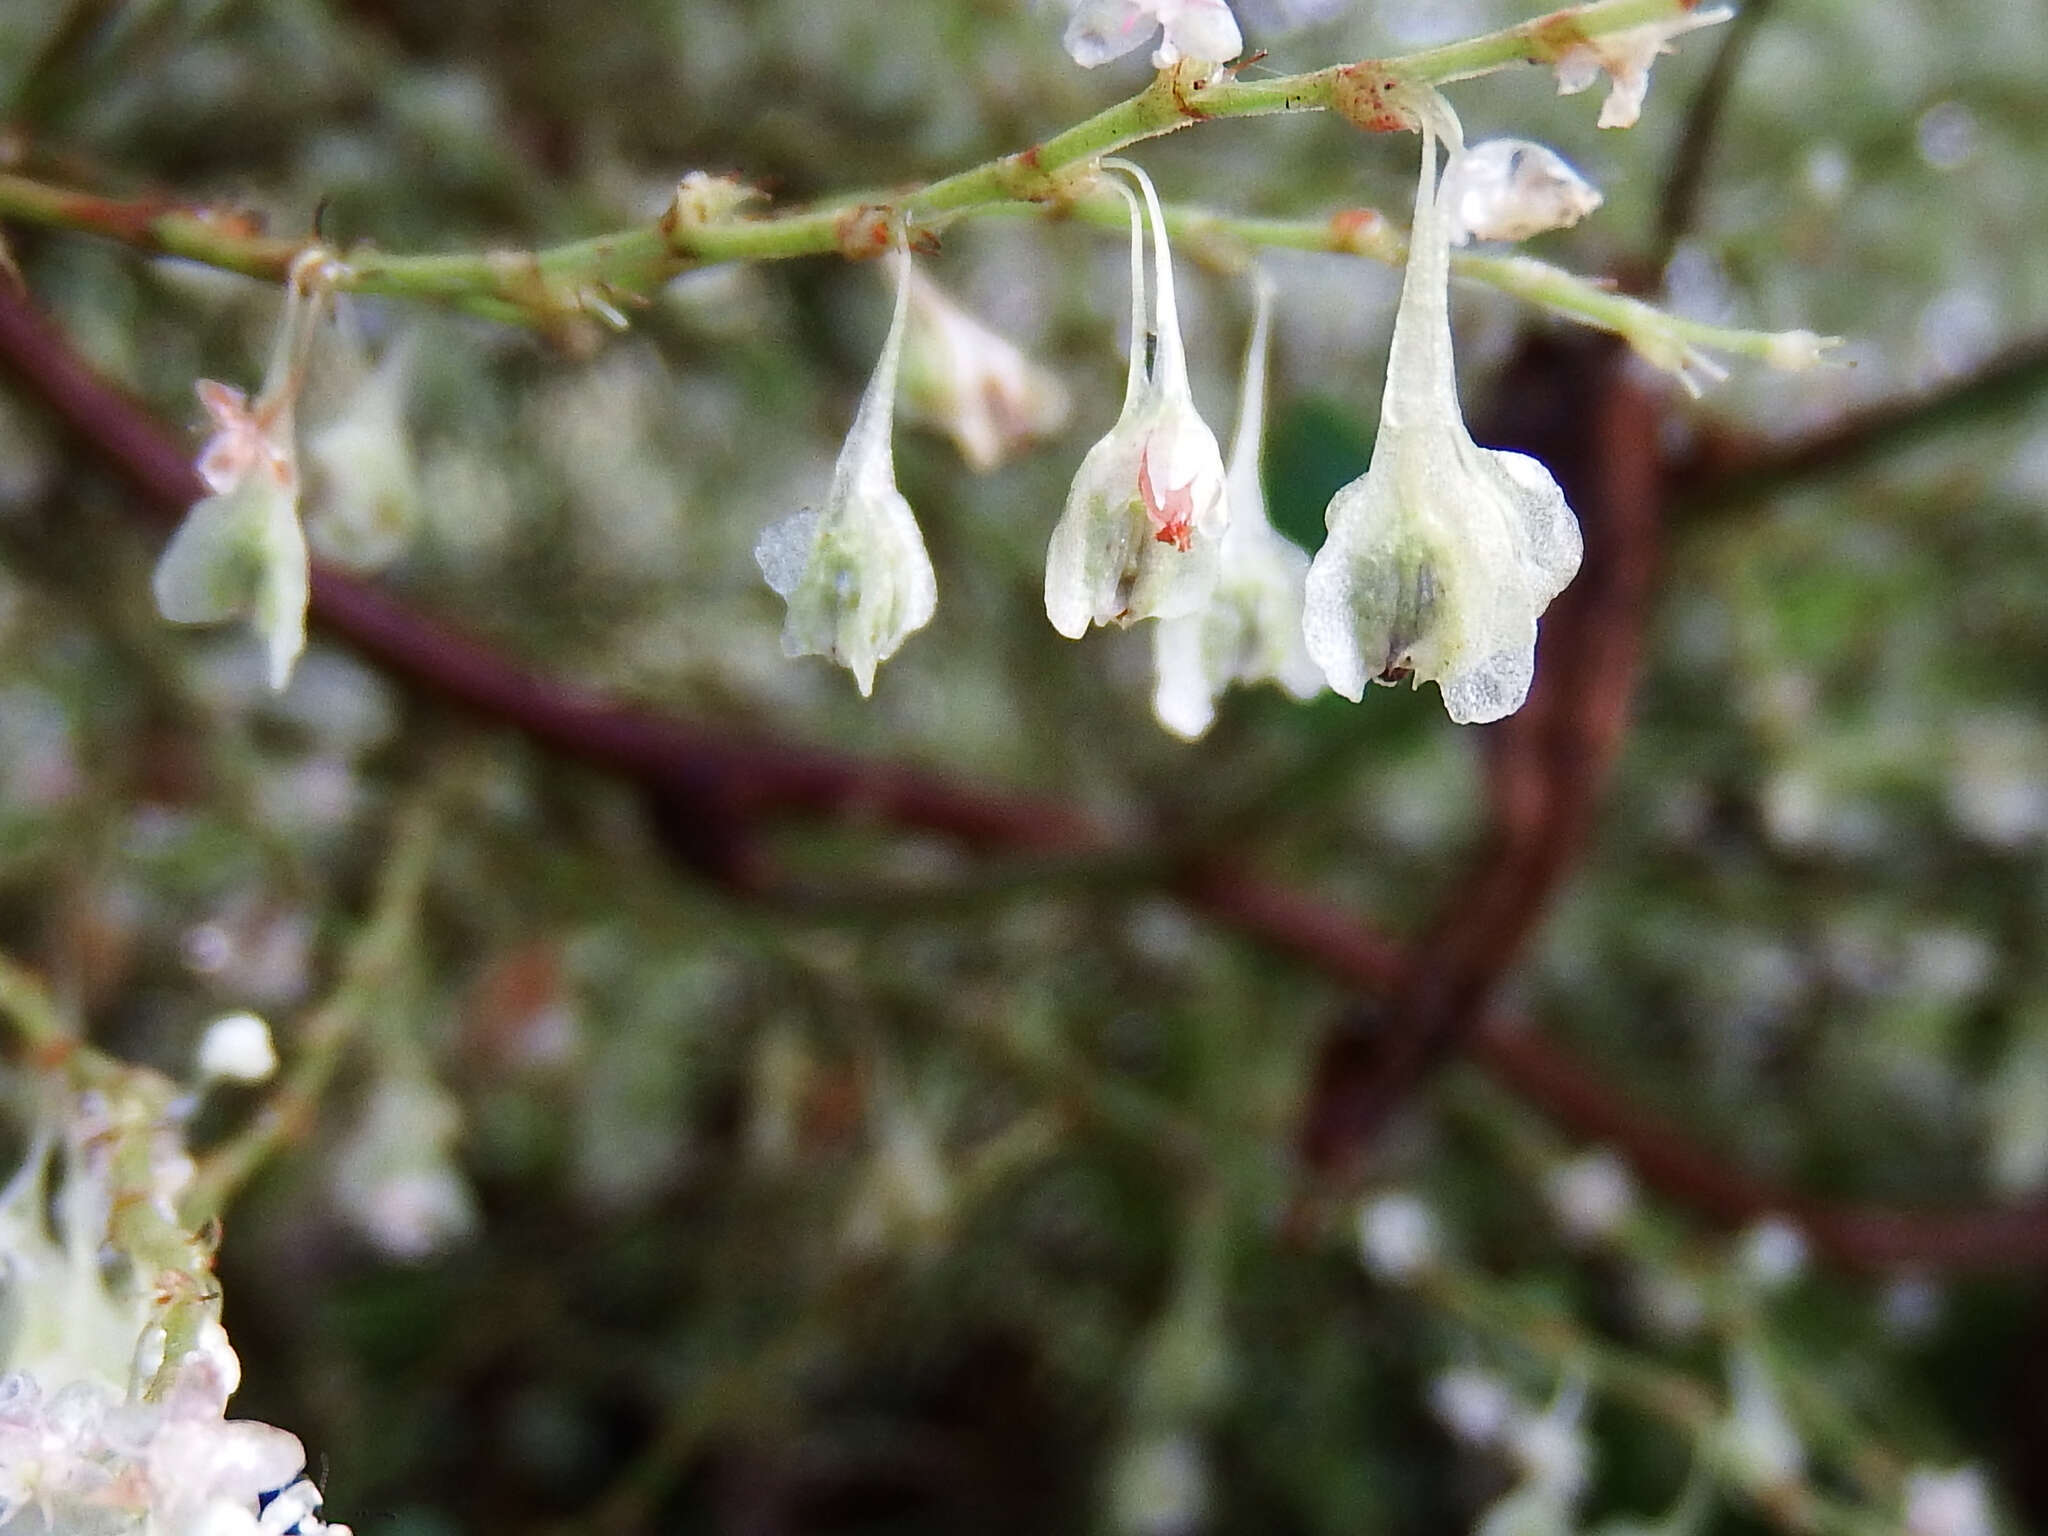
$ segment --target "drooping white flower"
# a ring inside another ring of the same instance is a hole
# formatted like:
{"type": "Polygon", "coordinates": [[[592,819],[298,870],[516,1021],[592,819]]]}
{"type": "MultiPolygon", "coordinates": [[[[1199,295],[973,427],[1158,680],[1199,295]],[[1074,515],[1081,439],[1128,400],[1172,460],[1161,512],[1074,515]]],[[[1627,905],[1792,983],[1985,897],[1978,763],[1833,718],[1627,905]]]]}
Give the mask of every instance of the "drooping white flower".
{"type": "Polygon", "coordinates": [[[1217,66],[1229,62],[1243,50],[1242,34],[1226,0],[1077,0],[1063,41],[1068,52],[1081,66],[1092,69],[1129,53],[1160,31],[1161,40],[1151,59],[1156,68],[1168,69],[1185,57],[1217,66]]]}
{"type": "Polygon", "coordinates": [[[267,457],[231,488],[195,503],[163,552],[153,574],[152,590],[160,615],[173,623],[212,624],[246,616],[266,647],[271,688],[283,690],[305,645],[305,614],[309,593],[309,555],[299,516],[296,467],[287,463],[282,471],[267,457]]]}
{"type": "Polygon", "coordinates": [[[913,270],[910,280],[909,316],[903,356],[903,419],[947,432],[968,464],[979,473],[993,469],[1027,443],[1059,431],[1069,410],[1069,394],[1057,377],[1035,363],[1010,341],[995,333],[921,272],[913,270]]]}
{"type": "Polygon", "coordinates": [[[1135,202],[1132,214],[1132,332],[1126,396],[1118,421],[1082,460],[1048,549],[1045,594],[1047,615],[1060,634],[1079,639],[1092,624],[1121,624],[1193,613],[1207,603],[1216,585],[1220,542],[1230,519],[1223,464],[1215,438],[1194,407],[1182,347],[1163,215],[1149,177],[1126,161],[1103,162],[1129,172],[1140,184],[1153,232],[1155,293],[1151,325],[1146,324],[1142,235],[1135,202]]]}
{"type": "Polygon", "coordinates": [[[1597,122],[1600,128],[1627,128],[1636,124],[1648,88],[1651,69],[1656,57],[1671,51],[1671,40],[1683,33],[1727,21],[1735,15],[1732,8],[1724,5],[1694,10],[1684,15],[1573,42],[1553,60],[1560,94],[1574,94],[1589,88],[1604,71],[1612,82],[1597,122]]]}
{"type": "Polygon", "coordinates": [[[267,647],[270,686],[281,692],[304,648],[309,579],[308,551],[298,509],[300,483],[293,431],[293,412],[333,276],[332,259],[313,249],[295,261],[263,389],[253,404],[238,390],[211,380],[199,380],[196,389],[216,428],[198,457],[196,469],[212,493],[195,504],[164,550],[153,575],[153,593],[160,615],[173,623],[212,624],[246,616],[267,647]]]}
{"type": "Polygon", "coordinates": [[[1257,284],[1257,309],[1244,367],[1239,417],[1226,474],[1229,523],[1222,536],[1216,589],[1201,611],[1161,621],[1155,630],[1155,713],[1167,728],[1189,740],[1201,736],[1213,720],[1216,700],[1230,684],[1273,680],[1298,699],[1311,698],[1323,686],[1320,670],[1308,654],[1302,634],[1302,593],[1310,556],[1270,525],[1260,477],[1266,361],[1272,299],[1270,283],[1261,275],[1257,284]]]}
{"type": "Polygon", "coordinates": [[[475,1197],[453,1157],[461,1126],[460,1106],[436,1082],[401,1070],[385,1076],[373,1086],[357,1121],[334,1155],[330,1184],[340,1212],[379,1249],[393,1258],[410,1261],[425,1259],[468,1237],[479,1223],[475,1197]]]}
{"type": "Polygon", "coordinates": [[[1496,720],[1521,707],[1533,678],[1537,617],[1577,571],[1583,549],[1576,521],[1551,473],[1533,457],[1475,446],[1462,420],[1454,371],[1448,309],[1449,222],[1436,179],[1436,137],[1447,137],[1454,169],[1462,145],[1457,120],[1440,97],[1431,92],[1417,100],[1424,147],[1409,260],[1395,325],[1377,438],[1368,472],[1338,492],[1325,514],[1329,537],[1313,561],[1306,583],[1304,626],[1308,649],[1338,694],[1357,701],[1370,681],[1437,680],[1450,718],[1462,724],[1496,720]]]}
{"type": "Polygon", "coordinates": [[[356,374],[339,414],[307,434],[306,453],[314,475],[314,492],[307,520],[312,544],[324,555],[357,570],[380,570],[404,552],[418,523],[421,507],[419,480],[403,416],[413,348],[409,337],[391,346],[373,370],[359,358],[354,363],[356,374]]]}
{"type": "Polygon", "coordinates": [[[931,618],[936,600],[935,575],[914,515],[896,485],[891,441],[895,391],[904,338],[909,290],[909,255],[899,251],[897,292],[889,333],[840,454],[823,511],[804,510],[764,531],[754,553],[769,586],[789,604],[781,639],[786,655],[822,655],[850,669],[863,696],[871,694],[876,667],[931,618]]]}
{"type": "Polygon", "coordinates": [[[1492,139],[1468,146],[1462,154],[1454,155],[1440,185],[1439,196],[1446,209],[1452,245],[1464,245],[1474,238],[1490,241],[1518,241],[1552,230],[1571,227],[1603,204],[1602,194],[1556,152],[1537,142],[1519,139],[1492,139]]]}
{"type": "Polygon", "coordinates": [[[1767,1292],[1781,1290],[1802,1277],[1808,1265],[1809,1249],[1805,1235],[1788,1218],[1768,1215],[1743,1232],[1737,1243],[1734,1256],[1737,1268],[1746,1281],[1767,1292]]]}

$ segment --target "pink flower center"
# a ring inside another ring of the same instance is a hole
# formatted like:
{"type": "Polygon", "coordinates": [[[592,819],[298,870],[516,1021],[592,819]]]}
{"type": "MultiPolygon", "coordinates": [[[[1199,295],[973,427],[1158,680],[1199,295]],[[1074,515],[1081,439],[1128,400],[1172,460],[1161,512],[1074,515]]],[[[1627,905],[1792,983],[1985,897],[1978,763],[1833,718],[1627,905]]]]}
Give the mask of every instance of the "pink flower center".
{"type": "Polygon", "coordinates": [[[1191,484],[1169,489],[1163,498],[1157,492],[1149,472],[1149,446],[1141,452],[1138,477],[1140,497],[1154,528],[1154,538],[1159,542],[1172,545],[1178,552],[1189,552],[1192,540],[1194,509],[1191,484]]]}

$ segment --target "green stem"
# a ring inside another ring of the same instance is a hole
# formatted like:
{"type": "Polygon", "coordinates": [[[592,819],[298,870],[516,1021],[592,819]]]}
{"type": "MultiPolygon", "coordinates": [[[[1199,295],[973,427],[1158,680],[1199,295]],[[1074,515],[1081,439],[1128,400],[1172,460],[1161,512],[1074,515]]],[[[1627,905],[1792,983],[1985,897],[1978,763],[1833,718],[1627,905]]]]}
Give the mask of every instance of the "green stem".
{"type": "Polygon", "coordinates": [[[1716,1476],[1770,1523],[1797,1536],[1900,1536],[1894,1520],[1832,1496],[1801,1480],[1759,1490],[1741,1484],[1726,1464],[1719,1440],[1723,1413],[1719,1393],[1689,1374],[1587,1334],[1565,1316],[1522,1298],[1476,1271],[1439,1261],[1417,1284],[1422,1298],[1472,1328],[1540,1356],[1561,1370],[1580,1375],[1599,1393],[1634,1406],[1682,1435],[1716,1476]]]}
{"type": "MultiPolygon", "coordinates": [[[[403,255],[365,248],[349,252],[335,288],[457,304],[497,318],[557,322],[628,295],[643,295],[693,265],[835,253],[879,255],[893,220],[936,229],[957,217],[1020,202],[1063,204],[1078,178],[1103,155],[1200,121],[1288,112],[1355,109],[1359,91],[1462,80],[1524,61],[1549,61],[1575,42],[1686,14],[1690,0],[1599,0],[1466,41],[1403,56],[1267,79],[1200,81],[1187,66],[1161,73],[1146,89],[1025,151],[997,158],[918,188],[855,194],[825,205],[759,218],[728,212],[702,219],[666,219],[539,250],[403,255]]],[[[241,215],[187,206],[168,199],[116,200],[0,175],[0,217],[99,234],[144,249],[278,282],[307,242],[264,236],[241,215]]],[[[1243,221],[1240,233],[1255,232],[1268,221],[1243,221]]]]}
{"type": "Polygon", "coordinates": [[[199,1226],[221,1214],[231,1197],[275,1151],[304,1132],[349,1043],[378,1006],[389,1006],[392,982],[412,948],[420,908],[436,844],[437,818],[430,798],[422,798],[401,814],[368,924],[349,951],[336,991],[310,1015],[299,1032],[299,1057],[266,1104],[242,1131],[207,1153],[181,1205],[181,1216],[188,1225],[199,1226]]]}

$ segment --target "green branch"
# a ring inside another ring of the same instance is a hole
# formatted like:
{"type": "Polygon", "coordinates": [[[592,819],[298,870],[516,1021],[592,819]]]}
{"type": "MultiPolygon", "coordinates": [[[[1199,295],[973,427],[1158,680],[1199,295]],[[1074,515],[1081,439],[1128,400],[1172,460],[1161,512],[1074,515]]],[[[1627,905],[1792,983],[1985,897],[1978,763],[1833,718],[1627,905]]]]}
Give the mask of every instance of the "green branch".
{"type": "MultiPolygon", "coordinates": [[[[1022,152],[1004,156],[914,189],[861,192],[821,206],[762,216],[745,215],[737,197],[694,217],[686,196],[663,219],[540,250],[401,255],[364,247],[348,251],[333,279],[337,289],[453,304],[498,318],[555,324],[584,312],[604,316],[695,265],[837,253],[854,257],[881,253],[898,222],[936,231],[955,218],[1018,203],[1064,206],[1101,156],[1203,120],[1331,109],[1367,124],[1387,89],[1462,80],[1526,61],[1551,61],[1565,48],[1610,33],[1686,14],[1690,0],[1601,0],[1545,15],[1511,28],[1423,52],[1267,79],[1201,81],[1187,65],[1162,73],[1141,92],[1022,152]]],[[[264,235],[245,215],[157,198],[127,202],[54,187],[21,176],[0,175],[0,218],[89,232],[153,251],[272,281],[283,281],[294,256],[313,242],[264,235]]],[[[1292,227],[1272,228],[1267,221],[1231,221],[1251,243],[1284,243],[1292,227]]]]}

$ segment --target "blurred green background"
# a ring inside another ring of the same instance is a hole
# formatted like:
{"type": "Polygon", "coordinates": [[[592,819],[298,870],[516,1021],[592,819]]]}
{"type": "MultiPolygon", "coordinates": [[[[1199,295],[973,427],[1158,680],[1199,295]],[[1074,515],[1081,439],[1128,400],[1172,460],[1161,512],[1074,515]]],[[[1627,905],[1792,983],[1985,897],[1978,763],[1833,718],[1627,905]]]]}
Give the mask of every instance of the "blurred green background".
{"type": "MultiPolygon", "coordinates": [[[[11,384],[0,390],[0,943],[53,975],[109,1049],[180,1072],[205,1022],[240,1007],[292,1026],[330,988],[405,804],[436,808],[427,906],[308,1143],[277,1159],[229,1216],[221,1273],[247,1381],[235,1409],[303,1436],[336,1516],[363,1532],[1463,1531],[1516,1475],[1501,1456],[1459,1447],[1430,1414],[1429,1385],[1446,1367],[1483,1366],[1540,1403],[1559,1380],[1544,1356],[1364,1274],[1349,1243],[1288,1237],[1296,1126],[1315,1049],[1346,996],[1110,871],[1026,882],[982,898],[802,916],[736,898],[678,866],[632,792],[409,694],[318,635],[290,691],[272,699],[246,636],[161,626],[148,605],[153,543],[118,486],[11,384]]],[[[2040,1195],[2048,1168],[2048,414],[2016,398],[1872,462],[1672,519],[1632,733],[1590,847],[1513,984],[1522,1008],[1727,1161],[1822,1198],[1926,1205],[2040,1195]]],[[[377,579],[543,673],[665,711],[1055,796],[1138,834],[1252,806],[1233,834],[1257,862],[1408,936],[1452,887],[1483,825],[1477,734],[1447,725],[1433,691],[1295,706],[1268,690],[1230,697],[1209,740],[1185,747],[1152,724],[1143,633],[1060,640],[1041,611],[1042,551],[1079,455],[1115,415],[1124,248],[1095,227],[1001,218],[951,231],[935,274],[1074,389],[1067,434],[985,477],[936,436],[899,432],[896,462],[939,569],[939,610],[861,701],[838,670],[779,654],[780,607],[750,558],[762,526],[820,497],[886,320],[877,272],[826,258],[688,275],[591,356],[446,312],[358,301],[363,335],[417,346],[407,422],[426,494],[377,579]]],[[[0,11],[0,114],[17,167],[75,185],[225,199],[393,250],[539,245],[653,216],[684,170],[733,171],[787,202],[934,176],[1035,141],[1143,84],[1143,57],[1089,74],[1060,49],[1061,9],[1009,0],[129,0],[10,0],[0,11]]],[[[1664,301],[1698,319],[1844,335],[1845,369],[1732,380],[1663,412],[1664,447],[1803,441],[1869,404],[1933,395],[2048,326],[2048,11],[2035,0],[1775,0],[1735,71],[1698,215],[1661,268],[1664,301]]],[[[2047,1520],[2048,1331],[2038,1277],[1849,1276],[1819,1268],[1730,1323],[1778,1361],[1824,1486],[1854,1501],[1910,1465],[1985,1465],[2027,1529],[2047,1520]]],[[[1738,1285],[1739,1254],[1686,1212],[1644,1193],[1625,1237],[1574,1244],[1543,1198],[1566,1144],[1499,1088],[1453,1068],[1377,1144],[1370,1176],[1425,1196],[1453,1246],[1506,1293],[1713,1383],[1728,1339],[1682,1303],[1738,1285]]],[[[194,377],[254,383],[277,306],[273,290],[72,235],[10,230],[27,286],[96,365],[199,439],[194,377]]],[[[1353,258],[1281,254],[1267,483],[1277,522],[1313,546],[1327,497],[1366,461],[1399,274],[1353,258]]],[[[1468,130],[1554,143],[1607,193],[1605,209],[1536,253],[1595,275],[1653,262],[1662,182],[1721,36],[1705,31],[1659,67],[1641,127],[1615,135],[1535,68],[1453,88],[1468,130]]],[[[1136,151],[1170,198],[1253,214],[1406,207],[1414,149],[1323,118],[1212,123],[1136,151]]],[[[1459,37],[1530,14],[1494,0],[1357,0],[1305,25],[1277,0],[1241,8],[1249,44],[1287,71],[1459,37]]],[[[1596,1395],[1587,1521],[1665,1508],[1686,1477],[1683,1443],[1635,1409],[1596,1395]]],[[[1198,403],[1223,427],[1249,311],[1242,277],[1183,249],[1181,295],[1198,403]]],[[[959,850],[858,823],[783,832],[774,851],[807,876],[952,877],[959,850]]],[[[1458,296],[1462,371],[1476,413],[1521,334],[1552,323],[1474,290],[1458,296]]],[[[208,1102],[201,1139],[246,1116],[255,1096],[208,1102]]],[[[1707,1528],[1763,1529],[1733,1498],[1707,1528]]]]}

